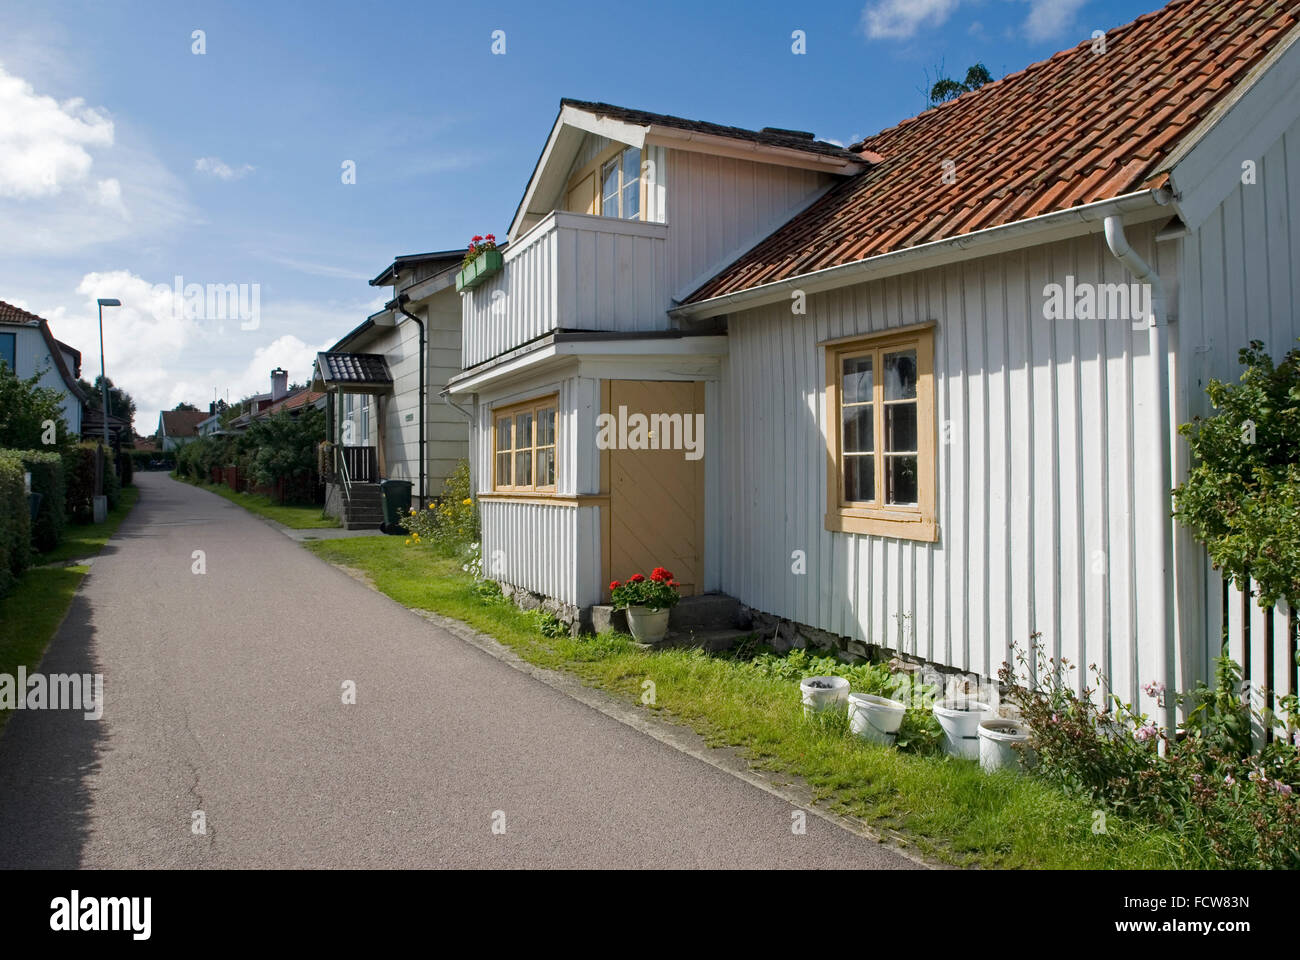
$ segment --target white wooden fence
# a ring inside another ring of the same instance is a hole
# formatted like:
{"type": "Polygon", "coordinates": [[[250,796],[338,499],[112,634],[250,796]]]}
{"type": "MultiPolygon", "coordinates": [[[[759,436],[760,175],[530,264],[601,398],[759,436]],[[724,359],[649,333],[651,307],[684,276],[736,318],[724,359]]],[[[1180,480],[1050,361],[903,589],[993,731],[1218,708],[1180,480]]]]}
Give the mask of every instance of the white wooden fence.
{"type": "MultiPolygon", "coordinates": [[[[1242,592],[1207,565],[1207,598],[1208,604],[1206,656],[1211,678],[1215,659],[1225,653],[1241,666],[1244,684],[1256,712],[1273,708],[1279,697],[1296,694],[1300,686],[1300,668],[1297,664],[1297,613],[1282,601],[1270,610],[1261,609],[1255,597],[1253,581],[1249,592],[1242,592]]],[[[1254,733],[1258,743],[1284,732],[1280,723],[1272,730],[1266,730],[1257,721],[1254,733]]]]}

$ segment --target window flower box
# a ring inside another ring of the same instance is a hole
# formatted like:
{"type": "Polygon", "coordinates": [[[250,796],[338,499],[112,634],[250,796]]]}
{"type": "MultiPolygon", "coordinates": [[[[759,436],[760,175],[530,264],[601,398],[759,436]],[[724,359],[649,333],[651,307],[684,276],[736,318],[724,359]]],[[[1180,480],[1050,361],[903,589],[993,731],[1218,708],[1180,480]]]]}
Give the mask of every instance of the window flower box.
{"type": "Polygon", "coordinates": [[[479,236],[472,238],[462,262],[462,268],[456,279],[456,288],[458,292],[475,288],[502,269],[503,265],[503,257],[496,244],[494,235],[489,234],[485,237],[479,236]]]}

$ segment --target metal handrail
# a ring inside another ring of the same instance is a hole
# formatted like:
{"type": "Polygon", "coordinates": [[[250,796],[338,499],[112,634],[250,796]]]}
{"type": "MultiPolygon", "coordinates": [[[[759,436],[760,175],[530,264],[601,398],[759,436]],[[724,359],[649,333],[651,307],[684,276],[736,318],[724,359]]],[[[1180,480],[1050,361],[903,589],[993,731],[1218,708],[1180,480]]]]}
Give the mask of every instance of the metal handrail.
{"type": "Polygon", "coordinates": [[[334,448],[337,463],[343,478],[343,493],[349,507],[351,502],[351,480],[347,465],[347,458],[342,455],[342,446],[337,444],[334,448]]]}

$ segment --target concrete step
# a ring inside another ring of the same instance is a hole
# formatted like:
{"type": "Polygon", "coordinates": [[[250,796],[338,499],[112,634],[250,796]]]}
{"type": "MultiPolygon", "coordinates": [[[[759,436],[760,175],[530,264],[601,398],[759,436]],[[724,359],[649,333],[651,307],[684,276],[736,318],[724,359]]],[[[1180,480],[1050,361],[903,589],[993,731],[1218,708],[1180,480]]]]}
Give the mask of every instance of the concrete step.
{"type": "MultiPolygon", "coordinates": [[[[684,632],[724,632],[736,629],[739,625],[739,600],[720,593],[682,598],[670,611],[669,624],[670,634],[684,632]]],[[[628,629],[625,610],[615,610],[611,605],[594,605],[591,609],[592,630],[596,633],[614,631],[626,633],[628,629]]]]}
{"type": "Polygon", "coordinates": [[[713,593],[683,598],[671,609],[669,621],[669,631],[695,630],[699,631],[726,630],[738,627],[740,603],[737,599],[721,593],[713,593]]]}

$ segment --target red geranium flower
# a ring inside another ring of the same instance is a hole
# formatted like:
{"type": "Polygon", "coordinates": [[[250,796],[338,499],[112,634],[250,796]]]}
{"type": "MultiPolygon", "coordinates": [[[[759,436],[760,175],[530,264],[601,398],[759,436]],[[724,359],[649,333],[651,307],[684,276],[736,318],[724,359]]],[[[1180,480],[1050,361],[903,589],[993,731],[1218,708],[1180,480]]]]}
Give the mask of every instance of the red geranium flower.
{"type": "Polygon", "coordinates": [[[616,589],[622,585],[619,581],[615,580],[610,583],[609,588],[612,591],[616,589]]]}
{"type": "Polygon", "coordinates": [[[481,241],[485,238],[477,235],[471,238],[471,243],[476,243],[481,241]]]}
{"type": "Polygon", "coordinates": [[[486,235],[486,239],[489,241],[495,241],[495,235],[490,233],[486,235]]]}
{"type": "Polygon", "coordinates": [[[629,582],[635,583],[639,583],[645,581],[645,577],[638,573],[633,575],[629,578],[629,582]]]}

